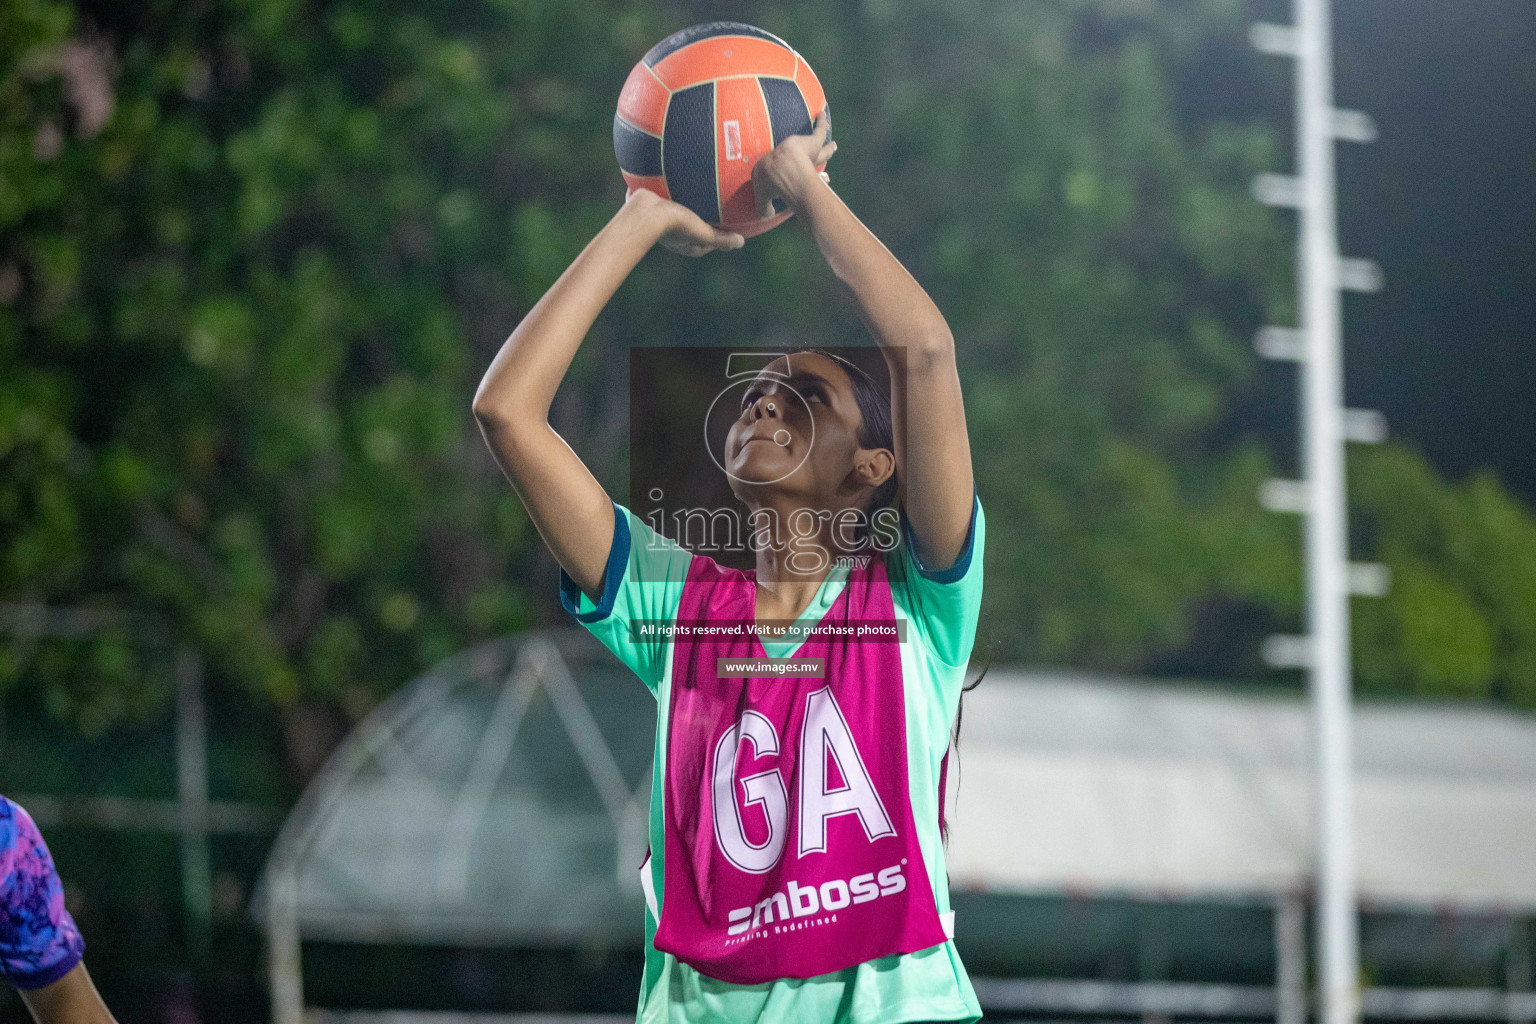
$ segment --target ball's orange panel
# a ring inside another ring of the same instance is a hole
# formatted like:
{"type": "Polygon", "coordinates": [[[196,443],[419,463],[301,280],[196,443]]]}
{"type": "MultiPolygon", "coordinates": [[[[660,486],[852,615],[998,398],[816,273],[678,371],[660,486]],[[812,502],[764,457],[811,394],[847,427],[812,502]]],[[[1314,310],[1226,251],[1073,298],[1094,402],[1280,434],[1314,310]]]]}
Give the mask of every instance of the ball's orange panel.
{"type": "Polygon", "coordinates": [[[821,113],[826,101],[822,86],[808,64],[796,54],[797,65],[795,79],[800,88],[813,121],[821,113]]]}
{"type": "Polygon", "coordinates": [[[766,101],[756,78],[729,78],[716,82],[716,168],[723,224],[756,220],[755,197],[751,182],[751,171],[758,159],[773,148],[773,134],[766,101]]]}
{"type": "Polygon", "coordinates": [[[704,81],[732,75],[755,75],[760,74],[790,77],[794,74],[796,55],[778,44],[764,39],[745,36],[718,36],[696,41],[665,57],[652,69],[668,88],[675,91],[704,81]]]}
{"type": "Polygon", "coordinates": [[[780,224],[792,216],[792,211],[786,211],[769,218],[741,223],[726,223],[721,226],[728,230],[736,232],[746,238],[750,238],[763,233],[780,224]]]}
{"type": "Polygon", "coordinates": [[[660,176],[644,176],[634,175],[621,171],[627,187],[626,196],[633,193],[636,189],[645,188],[667,199],[671,198],[664,178],[660,176]]]}
{"type": "Polygon", "coordinates": [[[656,78],[648,68],[642,63],[636,65],[629,74],[618,100],[617,111],[620,116],[641,130],[657,136],[661,136],[670,93],[656,78]]]}

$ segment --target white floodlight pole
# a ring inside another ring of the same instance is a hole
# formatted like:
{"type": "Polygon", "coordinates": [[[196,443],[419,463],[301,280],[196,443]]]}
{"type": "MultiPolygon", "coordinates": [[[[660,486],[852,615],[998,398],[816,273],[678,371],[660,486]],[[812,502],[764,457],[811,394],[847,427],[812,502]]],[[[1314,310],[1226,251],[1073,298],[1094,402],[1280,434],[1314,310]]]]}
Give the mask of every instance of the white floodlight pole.
{"type": "Polygon", "coordinates": [[[1373,141],[1376,127],[1366,114],[1333,108],[1330,0],[1293,0],[1295,26],[1255,24],[1250,38],[1259,50],[1291,57],[1296,61],[1295,95],[1298,148],[1296,177],[1262,174],[1254,183],[1255,195],[1266,204],[1295,207],[1300,214],[1298,256],[1300,323],[1297,329],[1265,327],[1255,342],[1262,356],[1300,362],[1304,480],[1267,482],[1260,497],[1267,508],[1305,514],[1308,633],[1302,637],[1275,637],[1265,644],[1265,657],[1271,664],[1307,669],[1310,673],[1316,765],[1318,974],[1322,1024],[1356,1024],[1359,1018],[1358,943],[1351,804],[1351,713],[1350,594],[1381,595],[1389,584],[1383,566],[1349,563],[1347,548],[1344,442],[1380,442],[1387,432],[1380,413],[1346,409],[1343,402],[1340,289],[1375,291],[1382,285],[1379,267],[1367,260],[1342,260],[1337,245],[1334,140],[1373,141]]]}
{"type": "Polygon", "coordinates": [[[1328,0],[1295,0],[1297,26],[1301,36],[1296,81],[1299,157],[1303,199],[1300,233],[1302,268],[1301,320],[1307,358],[1302,365],[1303,459],[1311,493],[1305,525],[1309,632],[1313,640],[1311,683],[1317,765],[1319,987],[1321,1024],[1354,1024],[1358,1019],[1358,948],[1351,803],[1351,674],[1344,461],[1341,319],[1335,185],[1330,14],[1328,0]]]}

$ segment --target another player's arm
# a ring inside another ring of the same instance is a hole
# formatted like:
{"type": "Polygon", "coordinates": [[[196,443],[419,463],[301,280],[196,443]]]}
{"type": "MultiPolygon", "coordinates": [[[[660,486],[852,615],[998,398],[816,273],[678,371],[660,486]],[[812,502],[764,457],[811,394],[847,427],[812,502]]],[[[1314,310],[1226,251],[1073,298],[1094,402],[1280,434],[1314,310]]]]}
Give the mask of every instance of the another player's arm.
{"type": "Polygon", "coordinates": [[[37,1024],[116,1024],[115,1019],[102,1001],[82,961],[55,982],[40,988],[20,991],[21,997],[37,1024]]]}
{"type": "Polygon", "coordinates": [[[753,169],[754,189],[763,213],[771,212],[771,200],[781,197],[807,227],[838,279],[846,286],[865,325],[884,351],[891,374],[893,429],[902,500],[924,564],[937,567],[952,566],[963,550],[970,524],[974,488],[969,445],[953,337],[942,313],[902,264],[850,210],[816,171],[834,152],[837,144],[829,141],[830,123],[825,110],[809,136],[793,136],[784,140],[753,169]],[[905,350],[905,360],[896,357],[895,349],[905,350]]]}
{"type": "Polygon", "coordinates": [[[480,384],[472,408],[496,460],[522,500],[546,545],[574,582],[594,601],[599,598],[614,525],[612,502],[602,486],[547,420],[552,401],[581,343],[600,311],[639,261],[658,241],[683,254],[696,256],[718,249],[740,248],[742,236],[711,227],[689,210],[645,190],[637,190],[523,319],[497,353],[480,384]]]}

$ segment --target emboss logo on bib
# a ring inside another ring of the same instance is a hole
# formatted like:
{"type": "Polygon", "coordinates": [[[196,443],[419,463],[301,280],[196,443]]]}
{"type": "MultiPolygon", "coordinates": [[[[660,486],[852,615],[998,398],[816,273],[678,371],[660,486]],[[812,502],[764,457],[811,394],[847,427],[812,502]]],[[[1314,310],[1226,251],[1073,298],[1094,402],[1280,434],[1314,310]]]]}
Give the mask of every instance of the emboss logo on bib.
{"type": "Polygon", "coordinates": [[[861,874],[847,880],[833,879],[816,886],[802,886],[792,880],[785,891],[776,893],[752,906],[730,910],[728,935],[737,936],[766,925],[779,924],[778,931],[800,918],[809,918],[823,911],[831,913],[855,904],[867,903],[883,896],[895,895],[907,889],[902,867],[907,863],[905,857],[900,864],[890,866],[880,871],[861,874]]]}

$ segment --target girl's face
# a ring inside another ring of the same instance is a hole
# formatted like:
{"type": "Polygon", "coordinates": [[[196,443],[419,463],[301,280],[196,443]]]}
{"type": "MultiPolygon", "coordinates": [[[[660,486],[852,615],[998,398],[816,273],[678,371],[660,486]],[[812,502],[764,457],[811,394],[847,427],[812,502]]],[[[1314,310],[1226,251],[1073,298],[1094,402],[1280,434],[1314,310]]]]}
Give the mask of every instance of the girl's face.
{"type": "MultiPolygon", "coordinates": [[[[817,509],[844,507],[867,483],[861,479],[849,480],[861,461],[858,434],[863,419],[848,375],[835,361],[816,353],[804,353],[782,357],[767,365],[744,393],[739,415],[728,431],[724,453],[732,491],[745,501],[765,490],[798,495],[804,506],[817,509]]],[[[869,484],[877,487],[883,475],[869,484]]]]}

